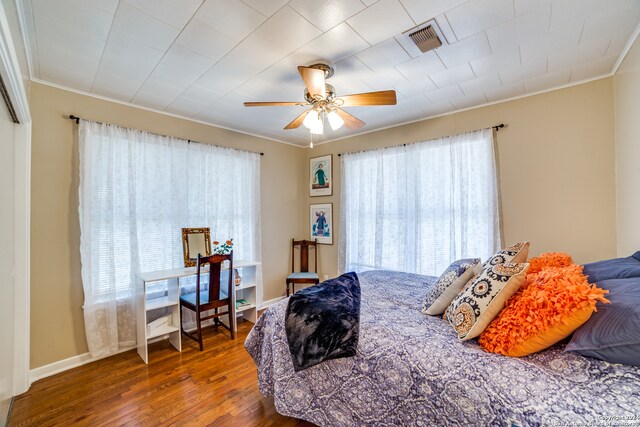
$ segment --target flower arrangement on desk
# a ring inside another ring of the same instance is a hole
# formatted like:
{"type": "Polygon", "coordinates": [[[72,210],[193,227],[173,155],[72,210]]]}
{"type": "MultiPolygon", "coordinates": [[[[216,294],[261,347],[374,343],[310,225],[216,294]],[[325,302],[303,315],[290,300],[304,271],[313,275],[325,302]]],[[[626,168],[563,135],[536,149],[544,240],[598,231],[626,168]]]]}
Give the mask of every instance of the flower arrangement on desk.
{"type": "Polygon", "coordinates": [[[233,239],[228,239],[230,240],[227,240],[223,243],[217,242],[219,241],[214,241],[213,244],[214,245],[213,254],[224,255],[230,254],[233,248],[233,239]]]}

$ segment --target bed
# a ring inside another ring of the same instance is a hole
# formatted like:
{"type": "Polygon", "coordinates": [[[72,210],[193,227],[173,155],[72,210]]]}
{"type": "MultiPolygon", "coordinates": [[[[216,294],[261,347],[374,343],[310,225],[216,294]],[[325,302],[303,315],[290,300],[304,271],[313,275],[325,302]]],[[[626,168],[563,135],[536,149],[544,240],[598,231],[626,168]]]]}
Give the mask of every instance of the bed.
{"type": "Polygon", "coordinates": [[[356,356],[328,361],[299,372],[294,372],[284,327],[287,299],[267,309],[257,322],[245,341],[245,346],[257,365],[260,391],[264,396],[273,396],[276,409],[281,414],[305,420],[321,426],[476,425],[560,425],[567,422],[602,425],[609,421],[640,423],[640,367],[609,363],[563,351],[562,343],[540,353],[522,358],[511,358],[486,352],[479,348],[476,341],[459,341],[451,327],[439,317],[426,316],[419,311],[427,290],[436,281],[435,277],[388,271],[370,271],[359,275],[362,293],[359,342],[356,356]]]}

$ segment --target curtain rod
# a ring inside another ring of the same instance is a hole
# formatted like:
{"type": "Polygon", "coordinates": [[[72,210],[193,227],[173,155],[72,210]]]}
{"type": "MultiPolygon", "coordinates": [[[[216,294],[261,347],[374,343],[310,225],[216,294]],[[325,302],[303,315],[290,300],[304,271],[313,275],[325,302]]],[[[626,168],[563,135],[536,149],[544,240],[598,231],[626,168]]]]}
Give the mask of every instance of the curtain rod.
{"type": "MultiPolygon", "coordinates": [[[[208,145],[212,145],[223,148],[229,148],[234,149],[240,151],[244,151],[252,153],[259,154],[264,157],[264,152],[257,152],[246,150],[237,149],[232,147],[225,147],[219,146],[212,144],[206,144],[208,145]]],[[[69,115],[68,118],[75,121],[77,125],[81,119],[80,117],[73,115],[69,115]]],[[[152,132],[148,132],[150,133],[161,136],[171,138],[183,139],[182,138],[178,138],[174,136],[165,135],[152,132]]],[[[188,139],[187,142],[190,143],[190,142],[201,143],[199,142],[194,140],[188,139]]],[[[106,124],[102,122],[101,122],[97,122],[95,123],[106,124]]]]}
{"type": "MultiPolygon", "coordinates": [[[[505,124],[502,123],[491,127],[493,129],[497,132],[500,131],[498,130],[505,127],[505,124]]],[[[396,147],[405,146],[408,144],[406,143],[402,144],[400,144],[395,146],[385,147],[381,147],[384,148],[391,148],[396,147]]],[[[345,153],[337,153],[338,157],[342,156],[344,154],[350,154],[353,152],[347,152],[345,153]]]]}

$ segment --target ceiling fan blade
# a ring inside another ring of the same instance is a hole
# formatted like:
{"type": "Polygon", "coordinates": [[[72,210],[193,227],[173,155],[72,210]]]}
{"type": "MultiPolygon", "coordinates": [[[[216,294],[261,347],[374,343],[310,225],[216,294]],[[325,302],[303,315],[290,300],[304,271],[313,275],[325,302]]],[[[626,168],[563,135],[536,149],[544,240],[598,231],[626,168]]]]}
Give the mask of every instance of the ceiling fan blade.
{"type": "Polygon", "coordinates": [[[306,116],[311,110],[306,110],[301,114],[297,117],[284,128],[285,130],[290,129],[294,129],[300,127],[304,120],[306,116]]]}
{"type": "Polygon", "coordinates": [[[308,103],[304,102],[244,102],[244,106],[246,107],[265,106],[304,106],[309,105],[308,103]]]}
{"type": "Polygon", "coordinates": [[[341,106],[345,107],[352,106],[388,105],[396,105],[397,102],[396,97],[396,92],[393,90],[388,90],[384,91],[372,92],[340,96],[338,98],[343,100],[343,104],[341,106]]]}
{"type": "Polygon", "coordinates": [[[335,108],[337,113],[344,121],[344,125],[351,129],[357,129],[364,126],[366,123],[358,119],[352,115],[343,110],[339,108],[335,108]]]}
{"type": "Polygon", "coordinates": [[[318,95],[323,99],[326,97],[325,84],[325,75],[324,71],[320,69],[298,66],[299,72],[305,84],[308,91],[311,96],[318,95]]]}

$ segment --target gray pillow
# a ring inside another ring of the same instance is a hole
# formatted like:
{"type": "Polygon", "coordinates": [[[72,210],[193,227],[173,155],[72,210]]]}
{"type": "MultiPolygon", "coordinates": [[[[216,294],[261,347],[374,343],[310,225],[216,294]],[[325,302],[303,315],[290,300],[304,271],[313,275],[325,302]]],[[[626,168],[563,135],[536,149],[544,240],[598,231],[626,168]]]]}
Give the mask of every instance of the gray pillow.
{"type": "Polygon", "coordinates": [[[431,315],[438,315],[443,314],[448,306],[469,281],[477,274],[481,271],[482,266],[480,258],[475,258],[471,259],[461,259],[453,262],[445,271],[429,291],[422,306],[422,312],[431,315]]]}
{"type": "Polygon", "coordinates": [[[598,302],[596,306],[598,311],[593,313],[590,319],[573,333],[573,338],[564,350],[611,362],[640,366],[640,278],[631,278],[604,280],[598,283],[598,286],[609,291],[605,297],[612,303],[604,304],[598,302]]]}
{"type": "Polygon", "coordinates": [[[640,250],[631,256],[623,258],[618,258],[606,260],[585,264],[584,267],[583,273],[588,276],[589,283],[598,283],[604,280],[630,278],[636,278],[640,277],[640,250]]]}

